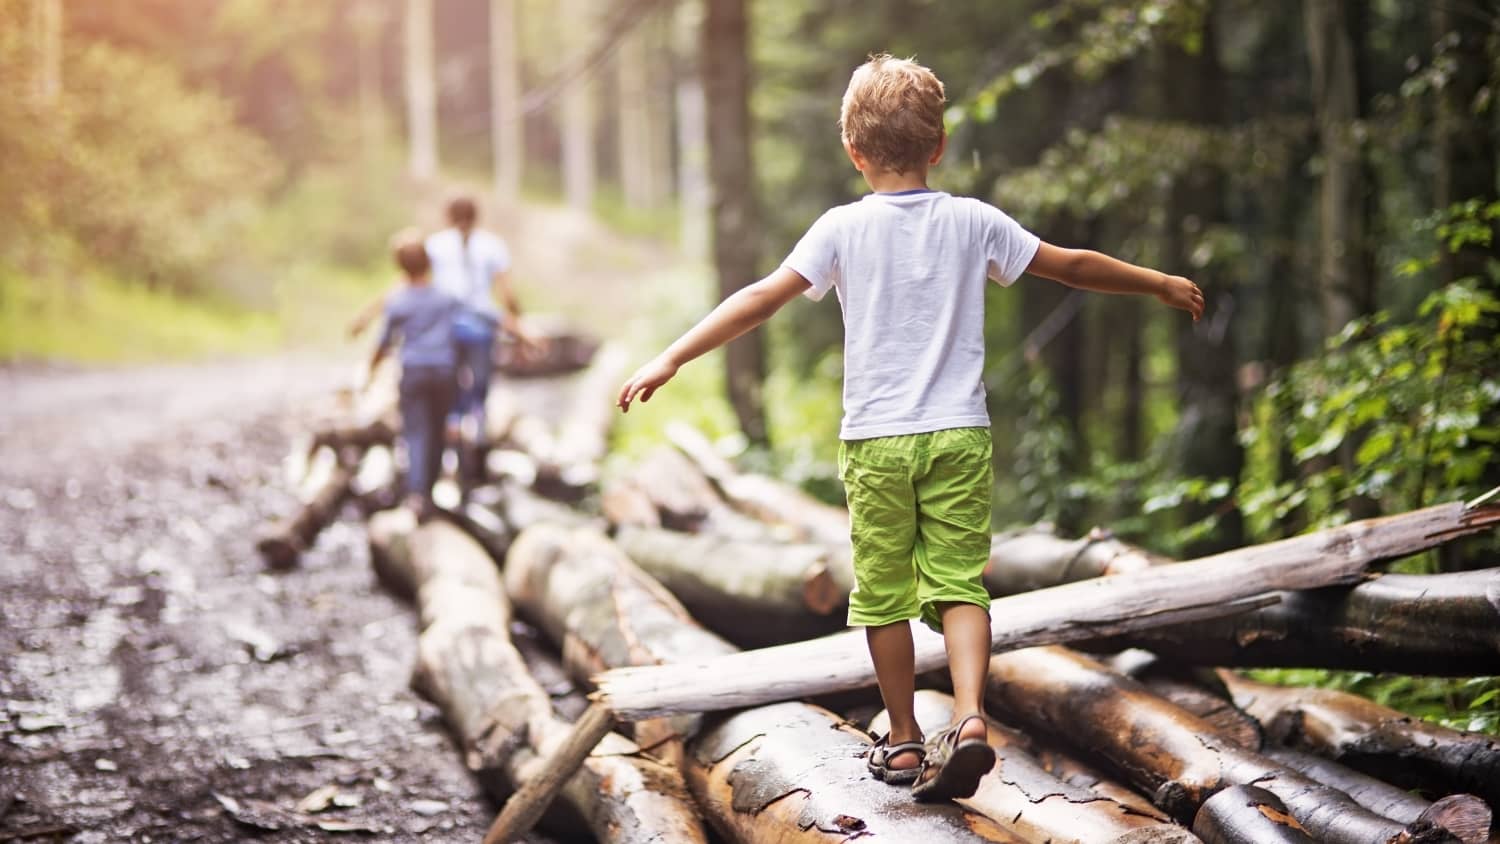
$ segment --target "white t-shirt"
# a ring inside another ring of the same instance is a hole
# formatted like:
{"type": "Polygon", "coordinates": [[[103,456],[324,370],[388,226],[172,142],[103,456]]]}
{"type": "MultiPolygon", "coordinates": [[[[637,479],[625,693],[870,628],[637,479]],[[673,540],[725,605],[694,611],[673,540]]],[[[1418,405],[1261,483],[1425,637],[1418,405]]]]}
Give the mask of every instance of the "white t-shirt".
{"type": "Polygon", "coordinates": [[[1008,287],[1027,269],[1041,241],[1003,212],[979,200],[928,190],[885,194],[876,193],[826,212],[813,224],[782,265],[802,275],[812,285],[805,295],[819,301],[831,287],[836,291],[845,324],[842,440],[851,440],[989,425],[982,379],[984,364],[984,302],[986,278],[1008,287]]]}
{"type": "Polygon", "coordinates": [[[466,244],[458,228],[449,228],[430,235],[424,243],[432,266],[433,285],[460,300],[466,309],[489,317],[498,318],[498,310],[491,291],[493,274],[509,270],[511,261],[507,247],[503,240],[490,232],[478,229],[471,230],[466,244]]]}

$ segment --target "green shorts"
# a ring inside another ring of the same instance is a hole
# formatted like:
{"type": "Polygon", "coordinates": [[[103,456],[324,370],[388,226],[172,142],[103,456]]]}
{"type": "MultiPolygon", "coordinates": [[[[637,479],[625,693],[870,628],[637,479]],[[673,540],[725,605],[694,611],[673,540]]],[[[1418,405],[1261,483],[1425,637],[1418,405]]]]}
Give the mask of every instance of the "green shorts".
{"type": "Polygon", "coordinates": [[[990,552],[991,492],[993,478],[991,433],[987,428],[959,428],[925,433],[841,442],[840,469],[848,498],[856,585],[850,597],[849,626],[877,626],[917,618],[941,633],[940,603],[961,602],[988,608],[990,600],[981,579],[990,552]]]}

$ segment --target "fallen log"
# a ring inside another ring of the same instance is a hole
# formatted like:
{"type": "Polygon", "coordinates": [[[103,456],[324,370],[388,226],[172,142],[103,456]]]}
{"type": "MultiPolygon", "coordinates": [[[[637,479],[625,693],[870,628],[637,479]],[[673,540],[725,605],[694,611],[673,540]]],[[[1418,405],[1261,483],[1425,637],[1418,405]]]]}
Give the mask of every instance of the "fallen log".
{"type": "Polygon", "coordinates": [[[338,452],[352,451],[359,454],[374,446],[393,446],[396,437],[398,420],[391,414],[383,414],[370,421],[358,424],[330,426],[314,432],[311,448],[316,449],[326,447],[338,452]]]}
{"type": "Polygon", "coordinates": [[[849,536],[850,524],[847,510],[821,501],[793,485],[764,475],[741,472],[717,452],[702,433],[690,426],[675,424],[668,426],[667,435],[674,445],[691,459],[734,509],[777,528],[787,540],[823,544],[830,548],[829,571],[844,593],[852,591],[855,585],[849,536]]]}
{"type": "Polygon", "coordinates": [[[847,597],[834,581],[828,569],[828,548],[818,545],[783,545],[729,540],[715,535],[692,535],[657,529],[621,528],[614,541],[638,566],[668,589],[703,625],[740,646],[753,647],[803,639],[844,628],[847,597]]]}
{"type": "MultiPolygon", "coordinates": [[[[1012,832],[1035,844],[1122,844],[1129,842],[1187,843],[1199,840],[1184,828],[1160,819],[1159,813],[1143,814],[1087,789],[1069,784],[1048,773],[1014,734],[991,723],[988,740],[997,752],[996,768],[982,779],[974,796],[957,803],[1002,823],[1012,832]]],[[[931,736],[951,722],[953,703],[951,696],[930,689],[916,692],[915,715],[924,733],[931,736]]],[[[871,723],[871,731],[877,734],[889,731],[888,715],[883,712],[871,723]]]]}
{"type": "Polygon", "coordinates": [[[270,567],[276,569],[287,569],[296,565],[302,553],[312,547],[318,535],[337,515],[349,491],[354,471],[343,458],[323,462],[318,477],[309,479],[311,492],[304,497],[295,512],[279,520],[261,532],[254,546],[270,567]]]}
{"type": "Polygon", "coordinates": [[[666,446],[650,451],[625,474],[605,486],[604,505],[606,517],[615,525],[659,526],[682,532],[712,534],[731,538],[755,541],[776,540],[788,541],[798,538],[795,533],[787,531],[777,535],[771,527],[733,509],[725,502],[696,465],[679,452],[666,446]]]}
{"type": "Polygon", "coordinates": [[[1482,734],[1459,731],[1428,723],[1356,695],[1329,689],[1283,687],[1255,682],[1226,671],[1220,673],[1236,704],[1262,722],[1273,741],[1317,753],[1404,788],[1437,789],[1444,793],[1471,793],[1494,805],[1500,804],[1500,741],[1482,734]]]}
{"type": "Polygon", "coordinates": [[[1275,794],[1313,839],[1330,844],[1361,844],[1458,841],[1449,831],[1426,823],[1402,824],[1375,814],[1344,795],[1218,736],[1212,725],[1150,693],[1141,684],[1079,654],[1054,646],[997,654],[991,660],[986,702],[1004,715],[1032,729],[1038,729],[1105,758],[1139,787],[1152,791],[1154,803],[1186,823],[1214,793],[1236,785],[1257,785],[1275,794]]]}
{"type": "Polygon", "coordinates": [[[540,349],[522,349],[513,341],[498,343],[494,359],[496,372],[511,378],[533,378],[566,374],[585,368],[590,364],[601,343],[597,338],[570,328],[562,324],[540,321],[528,316],[527,323],[528,331],[541,342],[540,349]]]}
{"type": "Polygon", "coordinates": [[[1383,574],[1351,588],[1342,587],[1281,594],[1282,602],[1238,616],[1159,628],[1077,644],[1081,649],[1102,653],[1138,646],[1176,663],[1192,665],[1238,667],[1307,667],[1448,676],[1486,676],[1500,674],[1500,568],[1434,575],[1383,574]]]}
{"type": "MultiPolygon", "coordinates": [[[[464,749],[467,764],[491,793],[502,799],[529,782],[538,782],[548,770],[550,758],[566,744],[573,728],[554,715],[548,695],[533,679],[509,638],[510,609],[495,564],[476,543],[453,526],[437,520],[418,527],[407,510],[379,513],[370,523],[371,556],[385,581],[408,584],[416,598],[421,629],[414,685],[439,706],[464,749]]],[[[582,760],[562,787],[561,801],[599,841],[645,842],[706,840],[678,771],[641,755],[637,746],[619,735],[608,734],[591,757],[582,760]]]]}
{"type": "MultiPolygon", "coordinates": [[[[1348,525],[1175,565],[1073,583],[995,600],[991,608],[992,647],[998,650],[1113,635],[1167,624],[1232,615],[1257,604],[1267,593],[1353,582],[1371,562],[1404,556],[1459,536],[1480,532],[1500,520],[1500,509],[1468,510],[1456,503],[1348,525]]],[[[849,631],[819,639],[672,665],[612,669],[596,678],[600,698],[625,720],[686,712],[701,712],[754,705],[874,685],[874,676],[861,631],[849,631]]],[[[947,662],[941,637],[919,627],[915,629],[917,671],[931,671],[947,662]]]]}
{"type": "Polygon", "coordinates": [[[1050,526],[1037,526],[995,535],[992,540],[990,559],[983,576],[985,585],[991,595],[999,596],[1015,594],[1091,578],[1128,573],[1173,562],[1117,539],[1109,531],[1096,527],[1081,539],[1069,540],[1056,536],[1050,526]]]}
{"type": "Polygon", "coordinates": [[[667,435],[673,444],[692,460],[732,506],[760,520],[793,528],[800,534],[799,539],[839,547],[848,546],[850,525],[847,510],[826,504],[794,486],[767,476],[741,472],[717,452],[702,433],[690,426],[678,423],[667,426],[667,435]]]}
{"type": "Polygon", "coordinates": [[[868,750],[868,738],[829,711],[805,703],[782,703],[708,719],[700,736],[692,743],[686,768],[687,782],[715,828],[729,840],[743,844],[810,844],[814,842],[842,842],[864,837],[901,842],[999,842],[1025,844],[1028,840],[994,821],[953,804],[916,804],[907,788],[890,786],[869,777],[862,754],[868,750]]]}
{"type": "Polygon", "coordinates": [[[1206,800],[1193,819],[1193,831],[1207,844],[1316,844],[1316,840],[1289,814],[1284,804],[1271,792],[1255,786],[1241,785],[1225,789],[1206,800]]]}
{"type": "Polygon", "coordinates": [[[551,473],[555,471],[555,481],[570,495],[598,482],[600,462],[607,451],[609,433],[618,415],[611,400],[625,374],[628,359],[623,347],[607,346],[599,352],[588,369],[581,374],[570,394],[569,405],[558,426],[553,452],[546,461],[538,482],[551,482],[551,473]]]}
{"type": "Polygon", "coordinates": [[[1206,678],[1212,689],[1175,676],[1152,673],[1140,679],[1151,692],[1201,718],[1214,727],[1218,735],[1324,785],[1337,789],[1370,811],[1400,823],[1436,826],[1446,829],[1465,844],[1485,844],[1492,817],[1489,807],[1480,798],[1467,794],[1450,795],[1434,802],[1328,759],[1284,747],[1266,746],[1262,724],[1229,701],[1230,693],[1218,676],[1206,678]]]}
{"type": "MultiPolygon", "coordinates": [[[[1018,842],[988,820],[955,807],[917,807],[907,790],[889,787],[869,777],[860,756],[869,740],[827,711],[808,704],[795,703],[750,710],[700,727],[701,719],[658,721],[650,738],[637,733],[637,742],[662,753],[669,744],[692,740],[679,756],[690,785],[713,824],[730,840],[745,842],[841,842],[859,833],[888,834],[898,841],[939,840],[1018,842]]],[[[519,536],[506,560],[504,580],[517,606],[553,640],[562,644],[565,665],[584,677],[601,667],[661,662],[709,653],[733,652],[732,646],[700,627],[672,596],[638,569],[618,548],[596,532],[538,525],[519,536]]]]}
{"type": "Polygon", "coordinates": [[[1138,814],[1160,820],[1169,820],[1168,816],[1142,795],[1109,777],[1096,768],[1054,747],[1048,746],[1033,749],[1035,756],[1049,774],[1069,784],[1089,791],[1126,807],[1138,814]]]}

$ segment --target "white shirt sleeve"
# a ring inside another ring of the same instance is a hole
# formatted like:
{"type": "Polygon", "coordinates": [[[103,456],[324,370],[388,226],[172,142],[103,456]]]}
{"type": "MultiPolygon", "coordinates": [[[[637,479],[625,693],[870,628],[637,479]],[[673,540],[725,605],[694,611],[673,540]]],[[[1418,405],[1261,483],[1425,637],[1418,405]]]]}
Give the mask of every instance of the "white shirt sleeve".
{"type": "Polygon", "coordinates": [[[1041,243],[1040,238],[1027,230],[1005,213],[985,203],[982,207],[985,222],[987,271],[988,276],[1002,286],[1009,286],[1021,276],[1034,258],[1041,243]]]}
{"type": "Polygon", "coordinates": [[[809,282],[810,288],[803,294],[815,301],[821,300],[837,280],[839,268],[837,249],[837,224],[834,212],[830,210],[819,217],[802,237],[781,265],[796,272],[809,282]]]}

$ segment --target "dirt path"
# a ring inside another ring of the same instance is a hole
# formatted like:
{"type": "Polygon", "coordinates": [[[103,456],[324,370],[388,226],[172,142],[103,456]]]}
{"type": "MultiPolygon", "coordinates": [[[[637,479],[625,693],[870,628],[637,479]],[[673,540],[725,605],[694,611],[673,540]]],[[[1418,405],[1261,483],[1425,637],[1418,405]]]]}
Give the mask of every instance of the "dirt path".
{"type": "Polygon", "coordinates": [[[332,526],[297,571],[271,577],[249,546],[255,528],[292,504],[279,468],[293,435],[306,427],[346,367],[321,361],[287,360],[111,373],[6,373],[0,421],[0,556],[0,837],[55,825],[77,830],[71,841],[314,841],[336,836],[281,813],[321,786],[334,786],[348,806],[316,815],[372,828],[380,841],[477,841],[491,808],[465,770],[433,707],[407,689],[414,648],[413,613],[373,584],[361,531],[347,522],[332,526]]]}

